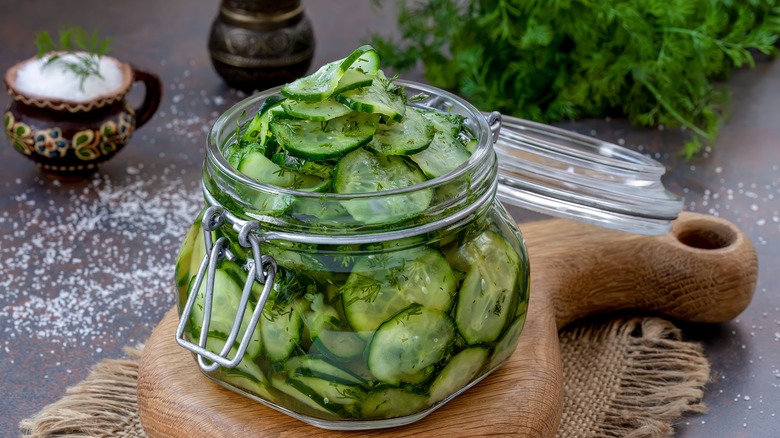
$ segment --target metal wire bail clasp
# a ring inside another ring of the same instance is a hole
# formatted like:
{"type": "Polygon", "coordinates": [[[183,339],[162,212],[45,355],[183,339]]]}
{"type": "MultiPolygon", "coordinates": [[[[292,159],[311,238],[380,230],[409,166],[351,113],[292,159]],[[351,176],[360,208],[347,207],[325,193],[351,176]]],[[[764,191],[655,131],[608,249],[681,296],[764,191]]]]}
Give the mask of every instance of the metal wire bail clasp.
{"type": "Polygon", "coordinates": [[[241,362],[274,284],[274,280],[277,270],[277,264],[272,257],[262,255],[260,249],[261,238],[253,232],[260,228],[257,221],[237,222],[232,220],[222,207],[211,206],[203,214],[202,225],[206,253],[201,263],[184,308],[181,313],[176,333],[176,343],[197,355],[200,368],[205,372],[212,372],[221,366],[227,368],[234,368],[241,362]],[[224,236],[213,242],[212,232],[223,226],[227,221],[238,233],[238,242],[242,247],[251,248],[253,258],[247,263],[248,274],[231,330],[220,353],[210,352],[206,347],[211,319],[215,275],[218,262],[226,258],[233,261],[236,257],[227,247],[228,241],[224,236]],[[203,320],[197,345],[184,338],[184,329],[191,316],[192,309],[205,278],[207,284],[203,293],[203,320]],[[240,330],[254,282],[261,284],[263,288],[233,359],[228,357],[240,330]]]}

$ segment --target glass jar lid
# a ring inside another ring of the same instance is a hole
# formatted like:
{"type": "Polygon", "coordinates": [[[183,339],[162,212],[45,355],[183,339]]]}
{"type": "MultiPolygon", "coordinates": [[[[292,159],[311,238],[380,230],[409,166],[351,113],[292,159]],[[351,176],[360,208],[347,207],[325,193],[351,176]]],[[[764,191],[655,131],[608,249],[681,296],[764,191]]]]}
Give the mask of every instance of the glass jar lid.
{"type": "Polygon", "coordinates": [[[671,223],[682,210],[683,202],[680,197],[666,190],[661,181],[665,169],[661,163],[629,149],[570,131],[513,117],[492,113],[487,119],[493,118],[494,136],[496,131],[496,119],[501,118],[501,128],[494,146],[498,159],[499,176],[498,199],[505,203],[550,215],[634,233],[648,235],[664,234],[671,229],[671,223]]]}

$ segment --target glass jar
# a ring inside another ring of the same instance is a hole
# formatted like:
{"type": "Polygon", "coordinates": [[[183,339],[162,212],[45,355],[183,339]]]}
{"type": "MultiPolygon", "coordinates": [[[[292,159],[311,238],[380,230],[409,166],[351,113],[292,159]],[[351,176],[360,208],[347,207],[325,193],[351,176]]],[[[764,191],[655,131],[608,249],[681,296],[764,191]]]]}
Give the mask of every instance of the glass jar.
{"type": "MultiPolygon", "coordinates": [[[[203,189],[206,205],[183,240],[176,268],[177,300],[180,318],[176,336],[178,343],[193,352],[203,373],[219,384],[308,423],[328,429],[366,429],[396,426],[415,422],[489,375],[512,356],[522,330],[529,301],[529,263],[519,228],[496,197],[547,212],[579,216],[592,221],[623,229],[635,208],[615,208],[616,192],[606,194],[606,209],[591,197],[585,203],[568,200],[584,208],[562,207],[544,197],[567,197],[570,190],[581,193],[605,171],[632,194],[645,176],[628,178],[629,166],[659,168],[656,162],[618,148],[610,151],[595,140],[510,117],[499,137],[502,119],[499,113],[483,114],[461,98],[427,85],[398,81],[411,96],[422,92],[429,97],[414,104],[462,115],[477,145],[468,161],[446,175],[403,189],[356,195],[302,192],[261,183],[234,170],[223,155],[223,148],[234,139],[246,114],[253,114],[278,88],[260,93],[237,104],[218,119],[211,130],[203,174],[203,189]],[[501,176],[494,144],[501,136],[499,154],[504,157],[501,176]],[[583,150],[598,146],[595,158],[581,159],[583,150]],[[547,176],[544,183],[532,176],[534,164],[547,176]],[[552,150],[563,158],[543,151],[556,140],[552,150]],[[563,176],[563,184],[553,185],[556,175],[563,176]],[[615,150],[629,155],[615,158],[615,150]],[[588,215],[587,208],[601,213],[588,215]]],[[[680,209],[665,217],[660,200],[634,231],[656,232],[665,228],[680,209]]],[[[659,186],[669,208],[676,200],[659,186]]]]}

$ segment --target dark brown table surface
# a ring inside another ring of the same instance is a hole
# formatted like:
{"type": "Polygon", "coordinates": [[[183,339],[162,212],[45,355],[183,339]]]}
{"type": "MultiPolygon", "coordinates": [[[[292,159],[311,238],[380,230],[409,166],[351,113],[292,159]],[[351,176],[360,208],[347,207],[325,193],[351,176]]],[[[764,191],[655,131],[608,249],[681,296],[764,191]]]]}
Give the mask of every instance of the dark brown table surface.
{"type": "MultiPolygon", "coordinates": [[[[206,47],[207,34],[218,9],[218,0],[139,0],[130,2],[42,0],[20,2],[0,1],[0,67],[3,71],[16,62],[34,55],[33,34],[41,30],[55,31],[64,25],[77,24],[115,36],[113,55],[158,74],[164,83],[164,94],[159,113],[135,135],[130,145],[102,169],[97,180],[61,185],[42,178],[36,167],[0,139],[0,284],[0,436],[19,436],[18,422],[63,396],[66,388],[79,382],[100,359],[123,357],[122,347],[142,342],[174,301],[171,291],[173,263],[183,230],[192,217],[192,200],[197,198],[206,131],[217,115],[245,96],[226,87],[211,67],[206,47]],[[148,199],[166,199],[167,205],[143,204],[148,199]],[[155,211],[177,211],[155,221],[155,211]],[[137,213],[146,218],[135,225],[130,218],[137,213]]],[[[727,84],[733,95],[733,115],[712,149],[688,162],[677,156],[682,136],[678,130],[634,129],[625,120],[587,120],[563,126],[649,154],[667,166],[666,186],[684,197],[687,210],[721,216],[739,225],[751,237],[759,254],[760,272],[755,298],[749,308],[734,321],[719,325],[682,325],[686,338],[701,341],[712,364],[712,381],[705,389],[709,414],[682,418],[676,427],[680,437],[778,437],[780,428],[780,204],[780,61],[761,60],[754,69],[737,72],[727,84]]],[[[362,43],[371,32],[392,33],[395,19],[361,0],[311,0],[304,3],[318,42],[313,67],[340,57],[362,43]]],[[[517,221],[531,220],[534,216],[512,208],[517,221]]],[[[8,106],[8,95],[0,94],[0,108],[8,106]]],[[[414,80],[423,80],[418,70],[405,76],[414,80]]]]}

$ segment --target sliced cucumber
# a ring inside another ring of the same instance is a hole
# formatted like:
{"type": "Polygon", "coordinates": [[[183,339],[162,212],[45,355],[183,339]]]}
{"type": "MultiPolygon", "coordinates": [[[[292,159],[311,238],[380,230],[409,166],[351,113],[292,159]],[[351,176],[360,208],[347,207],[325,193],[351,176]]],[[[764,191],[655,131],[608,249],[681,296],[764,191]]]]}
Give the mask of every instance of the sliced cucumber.
{"type": "Polygon", "coordinates": [[[515,319],[511,324],[497,344],[491,358],[489,368],[495,368],[510,358],[516,349],[525,321],[525,313],[515,319]]]}
{"type": "Polygon", "coordinates": [[[520,261],[519,257],[513,248],[495,231],[485,231],[475,238],[465,243],[458,253],[466,255],[470,268],[462,283],[457,302],[455,317],[458,329],[465,340],[471,345],[495,341],[501,334],[510,316],[515,316],[512,298],[515,292],[520,261]]]}
{"type": "Polygon", "coordinates": [[[360,56],[350,65],[348,70],[345,75],[350,73],[350,71],[358,72],[370,76],[374,76],[379,70],[380,59],[378,53],[370,46],[365,45],[355,51],[360,51],[360,56]]]}
{"type": "MultiPolygon", "coordinates": [[[[241,361],[235,368],[231,369],[222,368],[223,375],[233,372],[238,372],[244,374],[256,382],[264,384],[268,381],[265,374],[249,355],[245,354],[241,361]]],[[[206,349],[213,352],[219,353],[225,345],[225,339],[218,338],[210,335],[207,339],[206,349]]],[[[233,345],[228,355],[229,358],[234,358],[235,356],[240,339],[239,338],[233,345]]]]}
{"type": "Polygon", "coordinates": [[[374,332],[380,325],[409,304],[401,295],[397,294],[392,286],[379,279],[375,279],[372,272],[361,272],[361,267],[357,266],[352,272],[344,286],[340,289],[342,296],[344,312],[348,322],[352,329],[365,339],[370,339],[374,332]]]}
{"type": "Polygon", "coordinates": [[[414,249],[361,258],[355,265],[347,281],[341,289],[345,315],[351,327],[367,338],[380,324],[389,319],[402,309],[412,304],[421,304],[432,309],[444,312],[450,309],[456,289],[456,285],[452,271],[439,251],[430,249],[414,249]]]}
{"type": "Polygon", "coordinates": [[[322,401],[322,405],[326,407],[333,404],[345,406],[355,405],[361,403],[366,396],[366,392],[362,387],[355,385],[349,385],[316,377],[302,376],[298,376],[288,379],[294,386],[302,388],[305,387],[311,390],[318,396],[313,399],[322,401]]]}
{"type": "Polygon", "coordinates": [[[237,168],[238,171],[258,181],[282,187],[289,187],[293,185],[295,181],[295,175],[291,172],[283,169],[269,159],[262,153],[258,151],[246,153],[237,168]]]}
{"type": "Polygon", "coordinates": [[[339,361],[349,360],[362,354],[365,348],[365,342],[348,328],[342,321],[337,309],[324,302],[324,295],[318,293],[307,295],[305,300],[299,300],[310,305],[300,305],[299,310],[303,316],[305,324],[308,329],[308,333],[313,344],[318,350],[329,358],[339,361]]]}
{"type": "MultiPolygon", "coordinates": [[[[214,290],[212,298],[211,317],[209,328],[209,337],[221,338],[226,339],[231,331],[234,323],[241,298],[243,285],[239,285],[224,269],[218,268],[214,274],[214,290]]],[[[205,293],[207,282],[204,278],[193,305],[190,319],[193,329],[193,335],[199,336],[203,324],[205,300],[205,293]]],[[[255,358],[259,355],[261,348],[261,338],[259,329],[254,327],[246,352],[251,358],[255,358]]],[[[237,339],[242,339],[248,327],[251,317],[251,309],[248,305],[243,316],[237,339]]],[[[221,264],[234,263],[226,260],[221,264]]]]}
{"type": "Polygon", "coordinates": [[[488,350],[484,348],[476,347],[466,349],[451,358],[445,367],[439,374],[431,385],[429,403],[432,405],[457,392],[473,380],[483,368],[486,362],[488,355],[488,350]]]}
{"type": "Polygon", "coordinates": [[[314,73],[308,76],[299,79],[282,87],[281,91],[282,95],[288,98],[304,102],[320,102],[332,95],[345,73],[353,64],[357,63],[361,70],[369,70],[374,63],[378,64],[378,57],[373,47],[365,45],[358,48],[345,58],[341,60],[332,62],[323,66],[314,73]]]}
{"type": "Polygon", "coordinates": [[[376,131],[377,118],[369,114],[353,113],[324,122],[295,119],[273,119],[270,125],[271,130],[279,142],[289,154],[303,159],[319,161],[341,157],[369,142],[376,131]]]}
{"type": "Polygon", "coordinates": [[[352,219],[347,211],[340,202],[332,201],[327,201],[320,199],[309,199],[297,198],[292,206],[292,213],[295,217],[304,219],[307,222],[312,222],[312,218],[316,218],[316,221],[322,223],[339,223],[343,224],[347,221],[352,219]]]}
{"type": "Polygon", "coordinates": [[[328,416],[332,416],[341,412],[341,406],[327,402],[312,389],[298,381],[293,379],[286,379],[280,376],[274,376],[271,380],[271,385],[276,389],[289,396],[303,405],[313,410],[319,415],[325,414],[328,416]]]}
{"type": "Polygon", "coordinates": [[[463,123],[465,119],[462,115],[444,112],[436,110],[421,110],[421,112],[433,125],[435,130],[440,133],[457,139],[463,128],[463,123]]]}
{"type": "Polygon", "coordinates": [[[282,97],[277,95],[271,95],[263,103],[257,113],[250,122],[247,127],[242,136],[242,141],[246,143],[250,143],[257,142],[261,147],[265,145],[268,132],[268,123],[271,117],[272,109],[279,109],[281,104],[286,100],[282,97]]]}
{"type": "Polygon", "coordinates": [[[334,96],[335,100],[343,104],[356,111],[375,114],[381,114],[391,119],[399,121],[403,119],[407,107],[403,99],[398,95],[388,92],[386,83],[375,78],[370,86],[356,89],[338,94],[334,96]]]}
{"type": "Polygon", "coordinates": [[[379,155],[410,155],[420,152],[429,146],[434,137],[434,133],[433,124],[423,117],[419,110],[415,108],[408,108],[406,115],[402,121],[393,123],[378,125],[377,130],[372,141],[367,144],[366,148],[379,155]]]}
{"type": "Polygon", "coordinates": [[[455,327],[453,321],[447,314],[418,305],[413,305],[400,312],[390,320],[382,324],[377,330],[369,345],[368,366],[374,376],[385,383],[397,385],[402,382],[419,383],[421,372],[425,377],[433,371],[433,367],[447,354],[455,338],[455,327]]]}
{"type": "Polygon", "coordinates": [[[327,192],[332,186],[332,178],[322,178],[318,176],[300,173],[293,171],[295,173],[294,182],[292,188],[301,191],[319,193],[327,192]]]}
{"type": "Polygon", "coordinates": [[[277,306],[274,303],[268,302],[263,310],[263,317],[260,321],[260,330],[262,338],[264,355],[271,361],[278,362],[287,359],[295,348],[300,342],[303,325],[300,314],[295,309],[293,303],[277,306]]]}
{"type": "Polygon", "coordinates": [[[424,173],[427,178],[431,179],[448,173],[467,161],[471,156],[467,149],[455,137],[437,132],[428,147],[416,154],[410,155],[410,157],[420,168],[424,173]]]}
{"type": "Polygon", "coordinates": [[[205,251],[203,241],[203,232],[199,223],[202,218],[202,214],[199,214],[194,225],[190,227],[183,240],[178,254],[174,277],[176,280],[176,286],[181,290],[188,286],[193,276],[197,274],[205,251]]]}
{"type": "Polygon", "coordinates": [[[354,69],[350,67],[344,74],[333,93],[334,96],[347,91],[370,86],[373,82],[373,74],[370,75],[354,69]]]}
{"type": "Polygon", "coordinates": [[[283,214],[287,211],[294,200],[292,196],[284,194],[272,193],[264,193],[252,192],[238,188],[237,189],[238,194],[251,205],[247,208],[247,212],[251,215],[274,216],[278,216],[283,214]]]}
{"type": "MultiPolygon", "coordinates": [[[[343,158],[336,167],[334,178],[334,191],[341,194],[374,193],[406,187],[424,182],[426,178],[416,166],[402,157],[392,156],[386,157],[376,156],[363,149],[357,149],[343,158]]],[[[432,189],[425,189],[393,196],[377,194],[376,198],[344,201],[343,205],[356,220],[369,224],[374,223],[392,223],[418,215],[428,208],[433,195],[432,189]]]]}
{"type": "Polygon", "coordinates": [[[262,245],[262,252],[272,257],[278,265],[291,275],[299,280],[307,278],[316,282],[326,284],[332,282],[332,275],[329,270],[319,259],[299,248],[291,247],[285,247],[270,243],[266,245],[262,245]]]}
{"type": "Polygon", "coordinates": [[[384,388],[371,391],[365,399],[362,405],[361,414],[363,418],[372,419],[378,419],[400,417],[413,414],[422,411],[428,404],[428,397],[401,389],[395,388],[384,388]]]}
{"type": "Polygon", "coordinates": [[[240,371],[223,369],[219,375],[219,379],[235,387],[270,401],[275,399],[274,395],[269,390],[269,382],[256,380],[253,376],[240,371]]]}
{"type": "Polygon", "coordinates": [[[288,100],[281,103],[282,107],[286,113],[297,118],[315,121],[325,121],[348,114],[352,111],[350,108],[334,100],[329,99],[321,102],[301,102],[288,100]]]}
{"type": "Polygon", "coordinates": [[[366,380],[346,370],[321,359],[309,356],[298,356],[288,359],[285,363],[284,368],[289,377],[304,376],[316,377],[331,381],[348,385],[366,385],[366,380]]]}
{"type": "Polygon", "coordinates": [[[464,146],[467,151],[471,154],[475,153],[476,148],[478,145],[478,141],[475,139],[469,139],[465,146],[464,146]]]}
{"type": "Polygon", "coordinates": [[[326,329],[319,332],[317,336],[313,338],[314,345],[328,357],[338,361],[344,361],[353,359],[362,355],[366,346],[365,342],[357,335],[353,331],[331,330],[326,329]]]}
{"type": "Polygon", "coordinates": [[[274,163],[285,169],[297,171],[304,174],[317,176],[327,180],[332,177],[333,169],[334,164],[328,163],[320,163],[295,157],[283,152],[274,153],[271,159],[274,163]]]}

